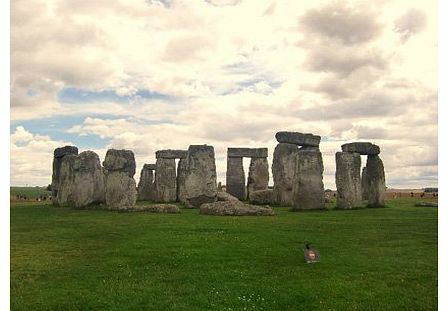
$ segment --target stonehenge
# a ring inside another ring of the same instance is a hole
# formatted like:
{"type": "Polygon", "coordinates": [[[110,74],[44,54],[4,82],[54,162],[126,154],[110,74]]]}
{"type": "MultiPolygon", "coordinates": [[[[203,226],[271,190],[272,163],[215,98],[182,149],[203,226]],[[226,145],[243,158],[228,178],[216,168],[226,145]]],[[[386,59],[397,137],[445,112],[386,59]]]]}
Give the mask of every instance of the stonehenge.
{"type": "Polygon", "coordinates": [[[103,162],[103,166],[105,170],[105,203],[108,209],[115,210],[129,210],[134,208],[136,203],[137,195],[136,183],[133,177],[135,173],[136,164],[133,151],[127,150],[123,150],[109,149],[106,154],[105,160],[103,162]]]}
{"type": "Polygon", "coordinates": [[[140,178],[137,189],[138,195],[138,200],[148,200],[153,201],[155,198],[155,189],[154,176],[154,172],[156,168],[155,164],[144,164],[142,169],[141,172],[140,178]]]}
{"type": "Polygon", "coordinates": [[[337,201],[337,208],[344,209],[351,209],[362,205],[363,201],[367,201],[367,207],[380,207],[385,205],[385,177],[383,163],[379,156],[380,152],[380,147],[369,142],[355,142],[345,144],[341,146],[342,152],[336,152],[336,171],[337,201]],[[367,155],[367,162],[361,173],[361,155],[367,155]]]}
{"type": "Polygon", "coordinates": [[[248,197],[251,191],[263,190],[268,188],[269,174],[269,169],[267,160],[268,152],[268,148],[227,148],[227,160],[226,183],[226,192],[236,197],[241,200],[246,200],[248,197]],[[247,184],[245,182],[245,176],[243,164],[243,158],[246,157],[251,158],[251,163],[249,169],[247,184]]]}
{"type": "MultiPolygon", "coordinates": [[[[75,208],[95,208],[99,207],[112,210],[129,210],[165,213],[178,213],[176,205],[166,203],[180,202],[186,208],[199,208],[201,214],[228,215],[273,215],[272,210],[241,202],[247,200],[253,204],[268,206],[273,205],[290,207],[290,211],[325,209],[323,177],[324,166],[321,152],[319,147],[321,138],[317,135],[282,131],[275,134],[278,143],[274,150],[272,166],[273,187],[269,187],[268,148],[227,148],[227,156],[226,185],[217,182],[217,172],[214,147],[209,145],[190,145],[187,150],[169,149],[155,151],[156,162],[152,164],[144,164],[140,173],[138,188],[134,179],[136,168],[134,153],[129,150],[109,149],[102,164],[97,154],[92,151],[85,151],[78,154],[78,148],[74,146],[66,146],[54,149],[52,179],[51,183],[53,204],[57,206],[67,206],[75,208]],[[251,158],[246,181],[243,163],[244,157],[251,158]],[[164,203],[156,205],[136,205],[136,200],[164,203]]],[[[380,147],[369,142],[352,142],[341,145],[341,150],[335,153],[336,172],[335,177],[337,192],[336,208],[341,209],[351,209],[364,206],[371,207],[380,207],[385,205],[385,179],[384,166],[380,156],[380,147]],[[366,166],[361,169],[361,156],[367,156],[366,166]]]]}

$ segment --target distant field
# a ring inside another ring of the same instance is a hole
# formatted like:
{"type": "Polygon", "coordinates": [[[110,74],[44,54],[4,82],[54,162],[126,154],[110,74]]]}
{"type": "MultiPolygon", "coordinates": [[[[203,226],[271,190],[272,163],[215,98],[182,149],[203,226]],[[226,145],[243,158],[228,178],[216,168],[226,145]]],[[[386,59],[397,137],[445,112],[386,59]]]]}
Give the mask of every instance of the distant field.
{"type": "Polygon", "coordinates": [[[418,199],[404,198],[388,201],[389,208],[291,213],[285,208],[276,208],[276,217],[225,217],[200,215],[197,210],[182,209],[182,214],[169,215],[142,213],[122,213],[99,210],[75,210],[36,203],[11,203],[11,310],[437,310],[437,208],[412,206],[418,199]],[[305,241],[311,241],[321,251],[321,262],[313,265],[304,263],[302,250],[305,241]]]}
{"type": "Polygon", "coordinates": [[[11,199],[15,200],[17,195],[23,195],[27,197],[27,198],[34,199],[42,195],[43,196],[47,196],[51,195],[51,191],[47,191],[45,187],[10,187],[10,195],[11,199]]]}

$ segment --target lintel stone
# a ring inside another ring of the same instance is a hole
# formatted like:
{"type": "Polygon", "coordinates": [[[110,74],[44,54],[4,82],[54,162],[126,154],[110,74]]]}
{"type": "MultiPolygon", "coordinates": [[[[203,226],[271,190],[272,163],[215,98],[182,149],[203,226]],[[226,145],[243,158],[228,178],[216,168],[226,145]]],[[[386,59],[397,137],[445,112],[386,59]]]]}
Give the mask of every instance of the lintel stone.
{"type": "Polygon", "coordinates": [[[241,147],[243,148],[228,148],[227,152],[227,156],[233,158],[243,157],[254,158],[266,158],[268,155],[268,148],[247,148],[241,147]]]}
{"type": "Polygon", "coordinates": [[[167,150],[162,150],[156,151],[156,159],[162,158],[169,159],[185,159],[187,156],[187,151],[185,150],[181,150],[165,149],[167,150]]]}
{"type": "Polygon", "coordinates": [[[320,143],[321,137],[317,135],[315,135],[308,133],[291,132],[285,131],[281,131],[276,133],[275,137],[279,143],[286,143],[293,144],[301,146],[316,147],[318,147],[320,143]]]}
{"type": "Polygon", "coordinates": [[[380,147],[376,145],[369,142],[355,142],[351,143],[348,143],[341,146],[343,152],[353,152],[358,153],[362,155],[376,155],[380,153],[380,147]]]}

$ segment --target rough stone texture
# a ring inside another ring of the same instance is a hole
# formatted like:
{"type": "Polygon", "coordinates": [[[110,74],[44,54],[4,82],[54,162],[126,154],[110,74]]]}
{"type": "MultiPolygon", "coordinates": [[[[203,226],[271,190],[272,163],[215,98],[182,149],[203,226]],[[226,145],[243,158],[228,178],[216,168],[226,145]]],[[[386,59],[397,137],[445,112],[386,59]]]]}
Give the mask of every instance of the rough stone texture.
{"type": "Polygon", "coordinates": [[[337,208],[344,209],[350,209],[362,206],[361,179],[360,175],[361,161],[360,153],[337,152],[335,156],[336,160],[336,171],[337,203],[337,208]]]}
{"type": "Polygon", "coordinates": [[[91,151],[85,151],[78,155],[68,155],[63,157],[60,169],[60,186],[57,200],[59,205],[70,206],[77,208],[84,208],[90,205],[104,202],[105,197],[104,184],[104,176],[98,155],[91,151]]]}
{"type": "Polygon", "coordinates": [[[145,206],[138,206],[137,205],[136,210],[154,213],[179,213],[181,212],[179,208],[175,205],[171,204],[153,204],[155,205],[145,206]]]}
{"type": "Polygon", "coordinates": [[[385,205],[385,193],[386,189],[385,184],[385,178],[383,162],[378,155],[369,155],[367,160],[366,167],[366,190],[368,205],[370,207],[379,207],[385,205]]]}
{"type": "Polygon", "coordinates": [[[299,151],[297,145],[284,143],[279,143],[276,147],[274,151],[272,169],[274,186],[273,189],[273,204],[284,206],[292,206],[292,194],[294,175],[296,163],[296,157],[299,151]]]}
{"type": "Polygon", "coordinates": [[[123,172],[127,172],[129,177],[133,178],[134,174],[135,174],[136,166],[134,154],[131,150],[125,150],[109,149],[106,154],[105,160],[103,161],[103,165],[105,169],[109,172],[116,171],[123,172]]]}
{"type": "Polygon", "coordinates": [[[117,210],[132,210],[135,206],[137,195],[136,183],[133,177],[135,173],[135,158],[133,152],[129,150],[123,150],[109,149],[106,154],[105,160],[103,162],[105,174],[105,202],[108,209],[117,210]]]}
{"type": "Polygon", "coordinates": [[[230,194],[226,192],[218,191],[217,194],[217,200],[220,201],[233,201],[240,202],[239,199],[230,194]]]}
{"type": "Polygon", "coordinates": [[[368,199],[368,195],[367,178],[367,171],[366,167],[363,167],[361,177],[361,183],[362,199],[363,201],[368,199]]]}
{"type": "Polygon", "coordinates": [[[183,173],[179,173],[182,177],[179,181],[179,186],[182,190],[178,198],[188,207],[198,207],[205,203],[215,202],[217,199],[217,179],[215,160],[215,155],[213,146],[201,145],[191,145],[188,150],[185,162],[182,161],[182,167],[183,173]]]}
{"type": "Polygon", "coordinates": [[[358,153],[362,155],[376,155],[380,153],[380,147],[376,145],[369,142],[355,142],[351,143],[348,143],[341,146],[343,152],[354,152],[358,153]]]}
{"type": "Polygon", "coordinates": [[[217,189],[218,187],[218,191],[222,191],[223,187],[222,188],[222,183],[220,182],[218,182],[217,189]]]}
{"type": "Polygon", "coordinates": [[[60,169],[62,161],[62,158],[67,155],[78,155],[78,148],[74,146],[63,146],[65,147],[57,148],[54,151],[53,165],[52,178],[51,186],[52,190],[53,205],[58,205],[57,194],[58,196],[60,169]]]}
{"type": "Polygon", "coordinates": [[[156,166],[155,164],[144,164],[143,167],[145,170],[154,170],[155,172],[156,166]]]}
{"type": "Polygon", "coordinates": [[[136,184],[134,178],[129,177],[128,172],[112,171],[106,171],[105,178],[105,200],[107,208],[113,210],[130,210],[134,209],[137,197],[137,193],[136,184]]]}
{"type": "Polygon", "coordinates": [[[156,159],[162,158],[169,159],[177,159],[177,158],[181,159],[185,159],[187,156],[187,151],[185,150],[176,150],[169,149],[165,150],[162,150],[156,151],[156,159]]]}
{"type": "Polygon", "coordinates": [[[243,161],[241,157],[239,158],[227,157],[226,185],[226,192],[236,197],[241,200],[246,200],[246,191],[244,174],[243,161]]]}
{"type": "Polygon", "coordinates": [[[266,158],[268,155],[268,149],[266,148],[228,148],[227,153],[228,157],[234,157],[238,158],[242,157],[255,158],[266,158]]]}
{"type": "Polygon", "coordinates": [[[272,204],[273,193],[273,189],[264,189],[266,190],[261,190],[250,192],[249,196],[249,200],[252,204],[263,205],[268,205],[272,204]]]}
{"type": "Polygon", "coordinates": [[[156,161],[155,186],[155,200],[159,202],[175,202],[177,198],[177,189],[176,170],[176,166],[175,159],[158,158],[156,161]]]}
{"type": "Polygon", "coordinates": [[[187,166],[187,159],[180,159],[178,163],[177,172],[177,201],[184,202],[186,201],[186,191],[185,182],[187,166]]]}
{"type": "Polygon", "coordinates": [[[249,199],[251,192],[259,190],[263,190],[268,188],[269,176],[269,167],[268,163],[267,158],[251,158],[248,175],[247,188],[247,196],[249,199]]]}
{"type": "Polygon", "coordinates": [[[138,191],[138,200],[151,200],[151,201],[155,200],[155,192],[154,173],[154,169],[152,169],[153,165],[155,168],[155,165],[145,164],[144,165],[141,171],[140,178],[137,189],[138,191]]]}
{"type": "Polygon", "coordinates": [[[277,132],[275,136],[278,142],[280,143],[284,143],[293,144],[301,146],[311,146],[318,147],[320,143],[321,137],[317,135],[300,133],[298,132],[294,132],[280,131],[282,132],[277,132]]]}
{"type": "Polygon", "coordinates": [[[325,209],[324,195],[323,174],[324,167],[323,166],[322,155],[320,151],[299,150],[297,157],[297,162],[295,170],[295,174],[293,188],[293,211],[316,209],[325,209]]]}
{"type": "Polygon", "coordinates": [[[212,203],[207,203],[200,206],[200,213],[208,215],[229,216],[271,216],[275,214],[272,209],[268,207],[263,207],[232,201],[219,201],[212,203]]]}

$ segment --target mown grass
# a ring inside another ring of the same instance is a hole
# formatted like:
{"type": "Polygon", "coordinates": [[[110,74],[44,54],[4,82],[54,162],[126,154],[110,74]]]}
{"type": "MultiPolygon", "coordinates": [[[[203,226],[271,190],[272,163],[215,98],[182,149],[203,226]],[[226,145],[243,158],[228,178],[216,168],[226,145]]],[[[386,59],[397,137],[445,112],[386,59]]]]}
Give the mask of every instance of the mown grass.
{"type": "Polygon", "coordinates": [[[10,187],[10,197],[15,198],[18,194],[26,196],[28,198],[32,199],[36,198],[40,196],[47,196],[51,195],[51,191],[46,190],[46,187],[16,187],[12,186],[14,187],[10,187]]]}
{"type": "Polygon", "coordinates": [[[75,210],[40,204],[12,204],[11,210],[11,310],[433,310],[437,309],[437,208],[412,206],[415,200],[399,199],[388,202],[389,208],[294,213],[278,207],[274,217],[224,217],[199,215],[197,210],[183,209],[181,214],[120,213],[101,210],[75,210]],[[303,259],[304,241],[311,241],[321,252],[321,263],[307,265],[303,259]]]}

